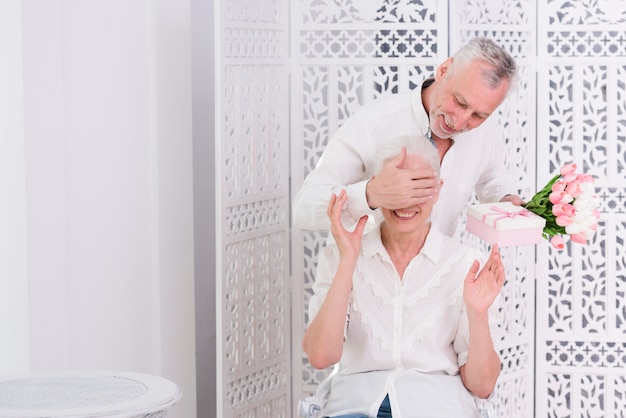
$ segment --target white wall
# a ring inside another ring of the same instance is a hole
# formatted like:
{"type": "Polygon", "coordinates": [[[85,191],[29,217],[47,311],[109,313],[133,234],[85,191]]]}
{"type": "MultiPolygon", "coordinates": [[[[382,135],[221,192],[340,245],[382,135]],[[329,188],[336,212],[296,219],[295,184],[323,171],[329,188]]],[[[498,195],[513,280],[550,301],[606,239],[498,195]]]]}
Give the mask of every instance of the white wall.
{"type": "Polygon", "coordinates": [[[161,361],[162,373],[183,386],[184,398],[181,405],[170,410],[169,415],[175,418],[188,418],[196,416],[196,378],[195,313],[193,191],[193,165],[191,75],[191,16],[189,0],[155,0],[153,4],[153,28],[155,51],[152,67],[156,69],[155,82],[156,102],[155,121],[158,156],[158,212],[159,240],[158,259],[159,263],[161,322],[161,361]]]}
{"type": "Polygon", "coordinates": [[[0,82],[0,342],[0,374],[11,374],[27,371],[29,363],[28,313],[28,296],[26,251],[26,233],[24,144],[21,41],[21,0],[3,0],[0,4],[0,82]]]}
{"type": "Polygon", "coordinates": [[[125,370],[164,375],[182,386],[184,394],[180,404],[169,413],[173,417],[195,417],[195,345],[194,336],[192,170],[189,14],[189,2],[177,0],[23,0],[22,4],[23,24],[23,70],[25,177],[31,364],[33,370],[68,369],[106,369],[125,370]]]}

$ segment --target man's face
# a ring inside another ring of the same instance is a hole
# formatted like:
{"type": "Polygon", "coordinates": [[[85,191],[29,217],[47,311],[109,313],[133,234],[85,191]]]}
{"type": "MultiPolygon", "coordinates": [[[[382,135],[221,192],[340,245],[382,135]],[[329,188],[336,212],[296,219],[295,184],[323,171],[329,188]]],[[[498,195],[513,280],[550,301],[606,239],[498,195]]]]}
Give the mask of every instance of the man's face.
{"type": "Polygon", "coordinates": [[[450,59],[439,67],[436,76],[436,82],[433,86],[435,89],[431,97],[429,114],[431,131],[436,136],[443,139],[452,137],[456,134],[470,130],[482,124],[487,118],[500,104],[506,96],[510,82],[504,79],[496,88],[491,88],[482,80],[480,73],[482,68],[487,68],[487,63],[480,61],[475,61],[461,69],[456,69],[454,73],[449,71],[450,59]]]}

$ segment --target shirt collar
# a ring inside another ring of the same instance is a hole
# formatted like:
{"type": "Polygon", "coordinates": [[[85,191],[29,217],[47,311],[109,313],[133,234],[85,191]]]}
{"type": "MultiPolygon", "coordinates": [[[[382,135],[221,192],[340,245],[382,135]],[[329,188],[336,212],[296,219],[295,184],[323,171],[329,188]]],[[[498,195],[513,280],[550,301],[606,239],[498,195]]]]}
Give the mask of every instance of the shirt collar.
{"type": "Polygon", "coordinates": [[[380,232],[381,222],[376,225],[371,231],[364,235],[362,242],[362,248],[363,256],[367,259],[371,258],[377,254],[386,254],[386,251],[382,243],[380,232]]]}
{"type": "MultiPolygon", "coordinates": [[[[441,252],[447,238],[432,225],[420,253],[435,264],[439,263],[441,252]]],[[[388,254],[382,243],[380,232],[381,224],[378,224],[375,228],[364,236],[362,242],[363,254],[366,259],[371,258],[377,254],[388,254]]]]}
{"type": "Polygon", "coordinates": [[[419,86],[412,91],[411,98],[411,105],[413,114],[417,121],[418,129],[420,129],[420,134],[424,136],[428,136],[429,126],[429,117],[425,109],[423,104],[421,95],[423,88],[428,85],[432,84],[432,79],[425,79],[419,86]]]}

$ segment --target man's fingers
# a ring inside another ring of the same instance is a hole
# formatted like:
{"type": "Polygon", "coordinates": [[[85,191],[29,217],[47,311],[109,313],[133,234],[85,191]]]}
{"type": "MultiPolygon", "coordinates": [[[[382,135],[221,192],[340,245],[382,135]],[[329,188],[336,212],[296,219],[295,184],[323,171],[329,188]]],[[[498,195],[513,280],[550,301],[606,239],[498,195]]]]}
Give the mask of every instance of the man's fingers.
{"type": "Polygon", "coordinates": [[[438,190],[438,188],[435,184],[434,186],[428,185],[423,184],[425,183],[420,183],[412,182],[410,188],[412,197],[420,197],[435,194],[438,190]]]}
{"type": "Polygon", "coordinates": [[[436,173],[430,169],[421,168],[419,169],[407,169],[408,175],[412,180],[430,180],[436,183],[438,181],[436,177],[436,173]]]}
{"type": "Polygon", "coordinates": [[[442,184],[441,180],[435,177],[435,173],[430,170],[412,170],[409,174],[410,181],[409,186],[412,191],[412,197],[430,196],[436,193],[440,190],[442,184]]]}
{"type": "Polygon", "coordinates": [[[507,201],[513,204],[513,205],[520,206],[525,204],[526,202],[519,196],[510,194],[505,196],[499,201],[503,202],[507,202],[507,201]]]}

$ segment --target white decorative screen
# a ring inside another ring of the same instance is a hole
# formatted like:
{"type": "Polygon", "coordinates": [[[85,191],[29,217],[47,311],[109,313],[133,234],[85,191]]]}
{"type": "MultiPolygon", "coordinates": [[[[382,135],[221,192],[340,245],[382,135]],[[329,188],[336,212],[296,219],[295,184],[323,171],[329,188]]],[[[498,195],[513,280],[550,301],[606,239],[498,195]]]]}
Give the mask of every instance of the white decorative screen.
{"type": "MultiPolygon", "coordinates": [[[[602,223],[590,245],[569,244],[564,251],[553,250],[547,245],[503,249],[508,279],[502,294],[504,302],[498,319],[503,331],[496,341],[504,366],[494,397],[502,418],[553,417],[626,417],[626,246],[626,2],[614,0],[495,1],[304,0],[289,2],[282,0],[221,0],[220,131],[216,146],[220,179],[221,275],[218,279],[222,365],[221,409],[224,417],[295,417],[295,403],[312,392],[328,372],[310,368],[300,346],[319,252],[327,233],[301,231],[291,228],[289,188],[294,195],[304,178],[316,164],[328,140],[351,113],[386,92],[401,92],[412,88],[473,35],[486,35],[508,48],[520,66],[519,86],[495,114],[506,149],[502,161],[518,181],[519,193],[528,199],[564,163],[573,162],[596,177],[597,193],[601,200],[602,223]]],[[[460,239],[487,248],[475,238],[461,232],[460,239]]]]}
{"type": "MultiPolygon", "coordinates": [[[[535,46],[534,42],[535,24],[534,4],[523,1],[475,1],[450,2],[450,22],[451,53],[457,50],[471,38],[475,36],[489,37],[507,49],[514,57],[518,66],[518,80],[515,88],[492,117],[497,117],[501,140],[505,143],[502,161],[518,184],[518,194],[528,200],[535,192],[535,46]]],[[[534,366],[534,336],[535,246],[503,247],[502,253],[506,269],[507,280],[501,294],[502,300],[499,321],[503,330],[495,342],[502,361],[502,371],[493,396],[501,417],[524,418],[533,416],[534,366]]],[[[474,237],[462,231],[461,240],[483,247],[483,252],[490,249],[474,237]]]]}
{"type": "MultiPolygon", "coordinates": [[[[332,1],[304,0],[292,5],[292,40],[295,65],[293,75],[292,156],[294,162],[292,188],[294,192],[298,190],[303,179],[315,166],[329,138],[348,116],[364,104],[387,92],[401,92],[414,88],[417,83],[434,72],[435,66],[447,56],[447,12],[445,3],[432,1],[424,4],[392,1],[332,1]]],[[[314,281],[317,256],[326,239],[326,232],[294,231],[293,247],[294,284],[293,295],[293,325],[294,347],[293,353],[294,403],[313,392],[329,371],[317,371],[309,365],[300,345],[303,334],[311,288],[314,281]]]]}
{"type": "Polygon", "coordinates": [[[538,256],[537,296],[537,336],[536,417],[626,417],[626,263],[626,110],[626,1],[577,1],[555,0],[539,3],[538,14],[538,180],[545,183],[563,163],[575,162],[581,170],[596,176],[596,192],[601,201],[601,223],[595,237],[588,245],[570,244],[561,252],[544,247],[538,256]]]}
{"type": "Polygon", "coordinates": [[[273,0],[220,0],[222,30],[220,35],[219,76],[220,97],[218,102],[220,134],[216,139],[216,153],[219,183],[218,213],[221,221],[219,236],[221,252],[218,257],[221,275],[218,279],[218,351],[221,355],[221,381],[218,385],[218,414],[222,417],[263,418],[272,417],[291,417],[291,388],[290,349],[291,345],[289,247],[290,239],[289,160],[289,65],[288,2],[273,0]]]}

